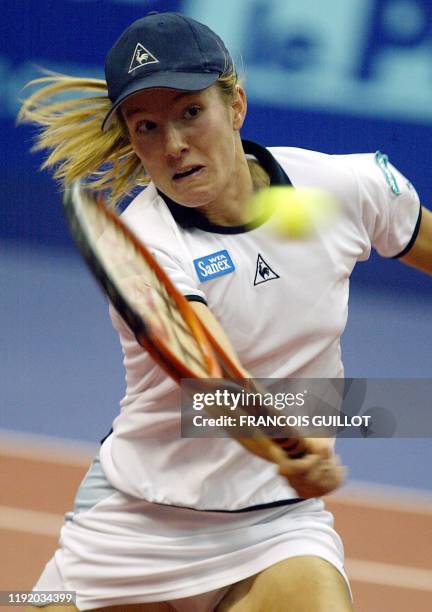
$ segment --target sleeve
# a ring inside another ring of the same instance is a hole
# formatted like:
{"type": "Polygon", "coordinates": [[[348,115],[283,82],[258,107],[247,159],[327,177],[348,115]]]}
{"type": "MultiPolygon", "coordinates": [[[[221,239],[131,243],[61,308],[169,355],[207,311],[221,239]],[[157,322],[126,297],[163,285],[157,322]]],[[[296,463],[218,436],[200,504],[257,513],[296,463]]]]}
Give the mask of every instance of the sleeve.
{"type": "Polygon", "coordinates": [[[199,301],[206,303],[205,294],[198,286],[191,259],[182,239],[182,237],[163,200],[159,197],[147,202],[141,202],[139,195],[122,215],[122,219],[134,233],[145,245],[168,276],[179,292],[191,301],[199,301]]]}
{"type": "MultiPolygon", "coordinates": [[[[358,192],[360,219],[372,247],[376,249],[379,254],[385,257],[396,258],[405,254],[414,243],[418,232],[421,216],[421,207],[418,195],[412,184],[395,167],[390,164],[386,155],[378,151],[374,154],[362,154],[345,156],[349,161],[356,180],[358,192]]],[[[367,259],[370,249],[366,248],[360,259],[367,259]]]]}
{"type": "Polygon", "coordinates": [[[194,275],[190,273],[189,267],[186,263],[181,261],[175,254],[166,250],[150,245],[149,249],[160,266],[161,266],[180,293],[186,297],[190,301],[199,301],[207,305],[204,293],[198,287],[197,283],[194,278],[194,275]]]}
{"type": "MultiPolygon", "coordinates": [[[[165,373],[161,377],[162,367],[158,365],[147,351],[142,348],[128,324],[122,317],[110,300],[109,302],[109,312],[113,327],[119,335],[123,356],[123,362],[126,374],[127,392],[128,398],[126,402],[143,391],[161,384],[166,377],[165,373]]],[[[148,244],[146,245],[178,290],[189,300],[199,300],[205,303],[204,294],[197,289],[194,282],[174,255],[159,248],[155,249],[154,245],[148,244]]]]}

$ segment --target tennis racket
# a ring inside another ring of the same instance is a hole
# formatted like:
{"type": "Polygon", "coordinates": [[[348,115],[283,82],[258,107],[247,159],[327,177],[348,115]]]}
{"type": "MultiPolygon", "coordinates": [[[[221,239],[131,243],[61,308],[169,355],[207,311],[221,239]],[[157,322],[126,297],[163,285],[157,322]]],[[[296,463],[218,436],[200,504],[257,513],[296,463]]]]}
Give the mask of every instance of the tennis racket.
{"type": "MultiPolygon", "coordinates": [[[[213,379],[224,379],[229,389],[238,388],[238,383],[250,391],[261,393],[269,392],[249,379],[245,379],[238,367],[202,323],[187,300],[176,288],[150,252],[137,238],[114,211],[107,207],[102,195],[98,194],[77,181],[65,193],[63,204],[66,220],[78,248],[84,257],[92,273],[114,306],[135,335],[140,345],[145,348],[157,363],[178,383],[183,379],[193,379],[195,388],[211,389],[213,379]]],[[[252,425],[243,428],[238,436],[230,429],[226,430],[249,450],[265,459],[278,463],[287,455],[292,458],[304,456],[306,448],[305,442],[295,429],[284,428],[283,438],[271,438],[260,428],[252,425]]],[[[219,407],[216,414],[211,410],[212,416],[232,415],[229,406],[219,407]]],[[[236,415],[248,414],[247,407],[236,408],[236,415]]],[[[272,413],[272,409],[266,406],[266,414],[272,413]]]]}

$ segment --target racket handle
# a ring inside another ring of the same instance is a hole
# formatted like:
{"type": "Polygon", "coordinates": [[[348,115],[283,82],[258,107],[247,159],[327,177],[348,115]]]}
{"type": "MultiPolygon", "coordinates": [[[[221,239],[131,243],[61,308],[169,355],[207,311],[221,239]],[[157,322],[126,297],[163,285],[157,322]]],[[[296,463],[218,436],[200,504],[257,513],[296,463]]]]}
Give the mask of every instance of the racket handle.
{"type": "Polygon", "coordinates": [[[280,446],[288,456],[292,459],[297,459],[302,457],[307,454],[307,450],[306,445],[303,439],[295,437],[290,437],[288,438],[274,438],[274,442],[280,446]]]}

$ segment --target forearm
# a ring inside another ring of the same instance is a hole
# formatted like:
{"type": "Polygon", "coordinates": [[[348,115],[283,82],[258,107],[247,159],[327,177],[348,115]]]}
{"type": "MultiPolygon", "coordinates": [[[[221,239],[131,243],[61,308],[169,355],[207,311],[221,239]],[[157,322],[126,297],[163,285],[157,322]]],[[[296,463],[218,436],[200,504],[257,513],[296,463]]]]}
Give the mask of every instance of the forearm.
{"type": "Polygon", "coordinates": [[[241,372],[243,377],[248,378],[253,377],[242,365],[228,337],[219,322],[206,305],[199,302],[191,302],[191,305],[198,317],[221,347],[237,366],[241,372]]]}

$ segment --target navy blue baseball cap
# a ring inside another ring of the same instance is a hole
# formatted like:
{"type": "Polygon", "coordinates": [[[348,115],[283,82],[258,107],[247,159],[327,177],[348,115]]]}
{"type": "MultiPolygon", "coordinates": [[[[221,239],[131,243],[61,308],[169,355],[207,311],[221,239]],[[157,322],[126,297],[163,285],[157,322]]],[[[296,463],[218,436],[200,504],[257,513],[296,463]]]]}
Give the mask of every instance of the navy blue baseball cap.
{"type": "Polygon", "coordinates": [[[114,113],[126,98],[144,89],[163,87],[187,91],[196,91],[204,89],[212,85],[220,75],[234,69],[232,59],[222,40],[207,26],[195,20],[176,13],[151,13],[131,24],[122,34],[109,51],[105,63],[105,73],[109,97],[112,102],[112,106],[103,121],[102,130],[106,130],[114,113]]]}

